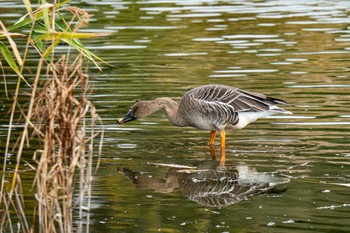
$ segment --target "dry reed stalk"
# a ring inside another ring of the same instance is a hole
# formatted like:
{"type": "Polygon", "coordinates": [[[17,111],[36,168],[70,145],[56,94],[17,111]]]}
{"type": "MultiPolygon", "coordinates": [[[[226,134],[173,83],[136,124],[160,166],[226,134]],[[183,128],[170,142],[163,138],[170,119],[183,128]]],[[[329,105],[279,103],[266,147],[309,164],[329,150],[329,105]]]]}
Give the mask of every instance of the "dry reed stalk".
{"type": "Polygon", "coordinates": [[[85,230],[89,233],[89,214],[91,194],[91,184],[93,175],[94,159],[100,156],[101,148],[95,154],[95,138],[102,140],[103,132],[95,133],[95,122],[100,120],[93,105],[87,98],[90,90],[89,85],[89,77],[82,72],[82,59],[80,55],[72,64],[68,65],[68,61],[63,57],[55,64],[48,68],[47,76],[49,80],[34,100],[35,104],[32,117],[35,121],[36,128],[33,133],[41,138],[43,145],[43,149],[34,155],[34,159],[37,163],[35,182],[37,189],[36,198],[38,202],[38,220],[39,232],[82,232],[84,228],[82,223],[86,224],[85,230]],[[76,208],[79,213],[79,219],[73,222],[73,212],[76,208]],[[74,199],[74,193],[78,193],[78,200],[74,199]],[[74,208],[75,201],[79,205],[74,208]],[[75,227],[73,223],[78,223],[75,227]]]}
{"type": "MultiPolygon", "coordinates": [[[[78,29],[87,25],[90,15],[85,11],[76,7],[61,8],[65,2],[53,4],[41,4],[36,11],[32,11],[30,1],[23,0],[28,11],[31,21],[27,21],[28,17],[22,17],[20,21],[7,30],[0,21],[1,32],[7,39],[15,59],[14,60],[9,52],[5,54],[6,61],[19,76],[13,98],[9,123],[4,160],[1,177],[0,196],[0,231],[21,232],[89,232],[89,215],[91,196],[91,187],[93,168],[97,169],[101,153],[103,133],[102,128],[96,132],[97,125],[102,125],[94,107],[88,99],[91,89],[88,76],[82,72],[82,57],[89,59],[100,69],[95,59],[102,62],[103,60],[84,47],[80,39],[103,35],[96,33],[78,33],[78,29]],[[34,183],[37,191],[35,195],[37,202],[37,208],[33,213],[34,219],[30,226],[24,207],[21,191],[20,166],[24,160],[36,173],[34,183]],[[37,51],[40,56],[32,86],[21,75],[31,46],[37,51]],[[65,42],[81,54],[69,65],[68,58],[62,57],[57,63],[53,63],[56,57],[53,51],[61,42],[65,42]],[[37,165],[28,164],[22,157],[26,142],[29,147],[30,136],[40,139],[42,147],[35,152],[33,158],[37,165]],[[10,32],[19,28],[29,26],[30,30],[24,52],[20,58],[13,36],[23,35],[10,32]],[[20,111],[24,120],[24,130],[13,147],[11,141],[12,130],[16,112],[20,111]],[[31,97],[25,112],[18,102],[19,89],[23,80],[32,90],[31,97]],[[16,165],[8,173],[7,156],[11,146],[16,156],[16,165]],[[71,20],[66,22],[65,15],[60,13],[65,9],[72,14],[71,20]],[[40,28],[43,33],[33,38],[34,27],[40,28]],[[13,174],[12,182],[5,186],[5,179],[9,174],[13,174]],[[78,219],[73,219],[73,210],[78,213],[78,219]],[[45,79],[43,74],[43,70],[47,71],[45,79]]],[[[2,53],[10,50],[3,47],[2,53]]]]}

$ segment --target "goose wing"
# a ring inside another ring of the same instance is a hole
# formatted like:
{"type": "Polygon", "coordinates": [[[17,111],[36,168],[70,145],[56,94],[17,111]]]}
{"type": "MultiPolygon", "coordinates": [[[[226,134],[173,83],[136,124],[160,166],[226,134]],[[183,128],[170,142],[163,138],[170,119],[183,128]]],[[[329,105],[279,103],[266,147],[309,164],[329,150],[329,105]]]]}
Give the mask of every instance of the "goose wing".
{"type": "MultiPolygon", "coordinates": [[[[256,112],[270,110],[272,106],[275,106],[275,104],[287,104],[282,100],[274,98],[268,97],[262,94],[245,91],[233,87],[222,85],[206,85],[199,87],[195,88],[189,91],[184,97],[186,96],[196,103],[195,105],[199,105],[205,108],[209,106],[216,106],[220,105],[223,107],[228,108],[236,112],[256,112]]],[[[274,109],[278,110],[278,106],[274,109]]]]}
{"type": "MultiPolygon", "coordinates": [[[[186,121],[189,125],[200,129],[211,130],[222,130],[228,125],[236,125],[239,121],[239,114],[243,112],[248,112],[265,113],[269,111],[274,112],[289,113],[289,112],[276,106],[277,103],[285,103],[284,101],[277,99],[268,97],[262,94],[244,91],[233,87],[221,85],[207,85],[195,88],[186,93],[181,100],[179,106],[179,110],[186,121]]],[[[249,122],[256,120],[259,114],[254,118],[246,121],[249,122]]]]}

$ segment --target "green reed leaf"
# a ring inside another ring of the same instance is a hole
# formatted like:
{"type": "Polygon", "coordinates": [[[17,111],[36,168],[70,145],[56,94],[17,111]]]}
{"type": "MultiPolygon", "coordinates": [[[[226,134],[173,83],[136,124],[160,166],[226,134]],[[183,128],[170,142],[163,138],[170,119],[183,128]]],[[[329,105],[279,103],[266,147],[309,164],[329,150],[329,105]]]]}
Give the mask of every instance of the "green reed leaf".
{"type": "Polygon", "coordinates": [[[101,36],[105,36],[109,34],[107,33],[85,33],[67,32],[53,32],[51,33],[46,33],[46,34],[35,37],[34,40],[55,40],[66,39],[70,40],[75,39],[87,39],[96,37],[101,36]]]}
{"type": "Polygon", "coordinates": [[[7,46],[1,42],[0,43],[0,49],[1,53],[3,56],[5,60],[14,71],[18,74],[20,74],[20,71],[16,63],[14,58],[13,58],[11,53],[7,46]]]}

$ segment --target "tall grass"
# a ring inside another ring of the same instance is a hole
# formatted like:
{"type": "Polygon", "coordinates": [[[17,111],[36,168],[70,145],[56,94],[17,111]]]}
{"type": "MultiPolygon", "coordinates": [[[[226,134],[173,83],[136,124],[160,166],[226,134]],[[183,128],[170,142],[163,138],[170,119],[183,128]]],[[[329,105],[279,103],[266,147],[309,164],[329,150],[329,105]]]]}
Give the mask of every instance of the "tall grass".
{"type": "Polygon", "coordinates": [[[9,125],[1,179],[0,202],[1,207],[0,232],[89,232],[91,196],[91,184],[94,173],[97,170],[101,153],[103,136],[102,123],[93,105],[88,98],[92,91],[91,79],[84,71],[84,64],[86,60],[92,61],[98,68],[98,62],[103,60],[84,47],[80,39],[101,36],[102,34],[77,32],[80,28],[86,26],[90,16],[84,10],[74,7],[63,7],[68,2],[49,4],[43,0],[36,10],[32,10],[29,0],[23,0],[28,13],[12,26],[6,27],[0,20],[0,49],[3,59],[0,65],[7,64],[19,76],[15,90],[9,90],[13,103],[9,115],[9,125]],[[20,171],[21,167],[25,162],[35,173],[33,182],[34,196],[36,203],[33,212],[26,210],[24,205],[27,195],[23,195],[20,171]],[[26,68],[28,53],[35,52],[39,59],[35,72],[34,80],[24,76],[22,71],[26,68]],[[13,123],[17,115],[22,122],[23,130],[16,143],[11,143],[13,123]],[[22,105],[17,101],[23,83],[31,88],[31,95],[27,102],[22,105]],[[23,157],[23,152],[33,139],[40,141],[39,146],[35,151],[32,159],[23,157]],[[55,52],[55,48],[63,43],[68,44],[70,48],[65,54],[58,56],[55,52]],[[14,167],[9,167],[7,161],[7,154],[12,150],[16,155],[16,163],[14,167]],[[25,46],[21,51],[23,40],[15,41],[19,38],[25,38],[25,46]],[[29,29],[27,34],[23,34],[24,29],[29,29]],[[9,185],[5,185],[5,180],[10,180],[9,185]]]}

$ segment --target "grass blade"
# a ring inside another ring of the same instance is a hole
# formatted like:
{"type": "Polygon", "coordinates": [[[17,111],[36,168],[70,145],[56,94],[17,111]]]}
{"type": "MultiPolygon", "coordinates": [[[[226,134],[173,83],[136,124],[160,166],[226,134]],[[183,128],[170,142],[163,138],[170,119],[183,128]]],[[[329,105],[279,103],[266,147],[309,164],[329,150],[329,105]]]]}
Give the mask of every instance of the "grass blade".
{"type": "Polygon", "coordinates": [[[6,61],[12,69],[14,71],[15,71],[18,76],[30,87],[32,86],[25,80],[25,79],[21,73],[21,72],[15,61],[12,56],[10,51],[9,50],[7,46],[0,42],[0,49],[1,53],[6,61]]]}
{"type": "Polygon", "coordinates": [[[20,71],[14,59],[13,58],[11,53],[7,46],[1,42],[0,43],[0,50],[4,58],[11,68],[18,74],[20,74],[20,71]]]}
{"type": "Polygon", "coordinates": [[[23,62],[19,52],[16,44],[11,37],[6,28],[3,24],[1,20],[0,21],[0,25],[2,28],[3,34],[8,40],[13,51],[17,61],[20,66],[24,65],[23,64],[23,62]]]}
{"type": "MultiPolygon", "coordinates": [[[[33,23],[33,21],[35,21],[42,18],[43,16],[43,9],[42,7],[38,9],[39,10],[33,12],[33,15],[35,15],[36,20],[30,18],[29,15],[30,14],[26,14],[19,19],[14,25],[8,27],[8,31],[12,31],[17,29],[19,28],[23,28],[23,27],[33,23]]],[[[59,8],[66,4],[70,2],[72,0],[67,0],[60,3],[55,4],[55,8],[59,8]]]]}
{"type": "Polygon", "coordinates": [[[49,11],[50,11],[54,9],[54,5],[52,4],[47,3],[45,0],[42,0],[43,4],[40,8],[42,9],[43,17],[44,22],[46,30],[49,31],[51,31],[50,20],[49,11]]]}
{"type": "Polygon", "coordinates": [[[65,39],[62,40],[64,41],[71,46],[82,53],[84,56],[85,57],[94,63],[97,68],[101,71],[102,71],[101,67],[97,64],[96,60],[97,60],[107,65],[111,65],[110,64],[106,62],[101,58],[82,45],[80,41],[76,39],[71,40],[65,39]]]}
{"type": "Polygon", "coordinates": [[[23,2],[29,15],[30,15],[30,18],[33,19],[34,18],[33,13],[31,6],[31,4],[29,0],[23,0],[23,2]]]}
{"type": "Polygon", "coordinates": [[[85,33],[67,32],[53,32],[51,33],[46,33],[46,34],[35,37],[34,40],[54,40],[69,39],[67,40],[76,39],[87,39],[96,37],[101,36],[105,36],[110,34],[108,33],[85,33]]]}

